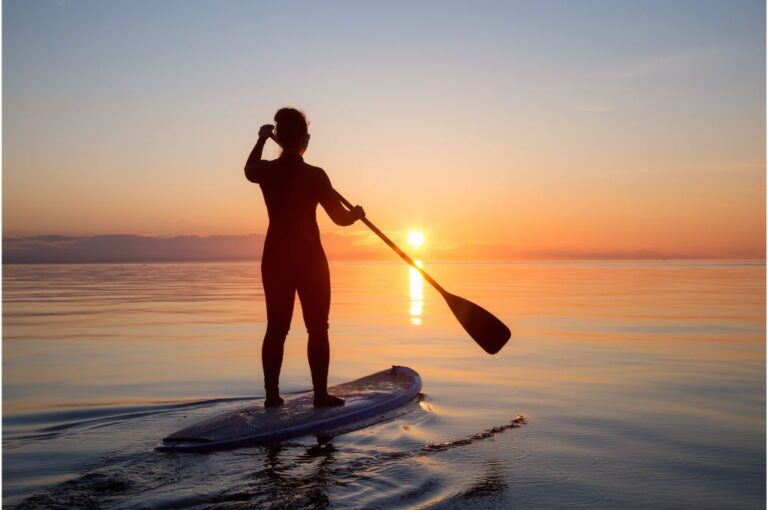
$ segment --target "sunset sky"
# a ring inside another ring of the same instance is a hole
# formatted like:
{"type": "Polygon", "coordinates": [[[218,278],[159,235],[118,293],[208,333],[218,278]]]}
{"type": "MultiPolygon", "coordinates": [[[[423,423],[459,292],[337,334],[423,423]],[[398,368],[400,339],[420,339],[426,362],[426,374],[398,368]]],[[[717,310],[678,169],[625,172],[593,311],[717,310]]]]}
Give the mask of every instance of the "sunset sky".
{"type": "MultiPolygon", "coordinates": [[[[143,1],[7,0],[3,2],[3,235],[134,233],[159,236],[264,233],[268,222],[259,187],[245,181],[242,168],[261,124],[270,122],[277,107],[294,106],[307,112],[312,138],[305,160],[326,170],[336,188],[353,202],[363,205],[372,221],[401,240],[414,229],[425,233],[425,248],[482,245],[502,256],[650,251],[663,254],[711,257],[765,257],[765,4],[761,1],[702,1],[357,2],[143,1]]],[[[320,210],[321,231],[342,232],[320,210]]],[[[364,225],[346,229],[363,239],[364,225]]],[[[278,155],[270,141],[268,157],[278,155]]]]}

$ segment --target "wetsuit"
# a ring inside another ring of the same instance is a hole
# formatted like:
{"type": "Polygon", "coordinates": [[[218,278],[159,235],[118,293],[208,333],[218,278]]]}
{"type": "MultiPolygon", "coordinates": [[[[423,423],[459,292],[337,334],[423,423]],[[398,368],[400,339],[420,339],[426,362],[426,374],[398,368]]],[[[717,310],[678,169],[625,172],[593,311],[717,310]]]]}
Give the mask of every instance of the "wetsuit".
{"type": "Polygon", "coordinates": [[[286,154],[273,161],[260,160],[261,150],[255,150],[244,169],[247,179],[260,185],[268,211],[269,225],[265,241],[261,266],[267,311],[267,327],[262,348],[262,360],[267,394],[277,395],[285,340],[290,327],[296,292],[299,297],[308,334],[308,356],[315,393],[326,393],[329,360],[328,319],[330,303],[330,280],[327,260],[322,246],[316,218],[316,205],[321,204],[334,222],[340,225],[351,225],[356,219],[340,202],[325,172],[304,162],[301,156],[286,154]]]}

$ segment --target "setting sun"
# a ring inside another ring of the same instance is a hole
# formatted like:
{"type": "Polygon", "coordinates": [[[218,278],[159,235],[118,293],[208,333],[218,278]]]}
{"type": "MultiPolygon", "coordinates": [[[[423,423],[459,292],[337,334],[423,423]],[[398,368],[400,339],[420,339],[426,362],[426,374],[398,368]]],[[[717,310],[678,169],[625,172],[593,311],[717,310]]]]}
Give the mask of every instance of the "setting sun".
{"type": "Polygon", "coordinates": [[[418,231],[412,231],[407,235],[408,242],[412,247],[417,248],[423,245],[425,241],[425,237],[423,233],[418,231]]]}

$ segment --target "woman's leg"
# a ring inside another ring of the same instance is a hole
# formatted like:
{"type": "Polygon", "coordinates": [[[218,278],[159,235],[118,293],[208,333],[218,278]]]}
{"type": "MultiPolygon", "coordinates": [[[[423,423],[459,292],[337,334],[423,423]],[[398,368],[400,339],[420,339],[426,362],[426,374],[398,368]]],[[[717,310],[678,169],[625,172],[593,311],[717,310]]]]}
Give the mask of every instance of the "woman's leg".
{"type": "Polygon", "coordinates": [[[306,266],[297,285],[298,294],[301,302],[303,315],[308,334],[308,356],[312,379],[316,405],[343,405],[344,400],[327,394],[327,382],[330,356],[328,332],[328,319],[330,304],[330,279],[327,261],[323,255],[322,260],[317,260],[314,264],[306,266]]]}
{"type": "Polygon", "coordinates": [[[267,326],[262,346],[262,361],[266,394],[265,405],[269,407],[283,402],[279,395],[279,378],[283,359],[284,345],[290,326],[295,298],[295,287],[289,275],[277,264],[262,263],[262,276],[267,312],[267,326]]]}

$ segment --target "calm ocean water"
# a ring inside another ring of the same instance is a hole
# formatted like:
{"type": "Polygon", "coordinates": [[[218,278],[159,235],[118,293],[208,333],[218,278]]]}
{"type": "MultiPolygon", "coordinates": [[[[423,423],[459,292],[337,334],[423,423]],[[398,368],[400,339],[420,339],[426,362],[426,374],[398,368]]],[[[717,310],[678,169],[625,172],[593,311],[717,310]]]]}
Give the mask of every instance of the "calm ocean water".
{"type": "MultiPolygon", "coordinates": [[[[666,262],[427,263],[426,268],[449,290],[487,307],[509,325],[514,337],[498,356],[488,356],[467,337],[438,295],[400,263],[333,263],[331,383],[344,382],[396,364],[411,366],[424,376],[423,395],[395,419],[336,437],[324,444],[309,436],[269,448],[255,447],[208,454],[165,454],[152,451],[163,436],[198,419],[248,403],[262,395],[259,351],[266,322],[258,263],[4,266],[3,271],[3,504],[29,508],[256,508],[345,508],[763,508],[765,504],[765,264],[761,262],[666,262]],[[524,414],[528,424],[512,427],[511,420],[524,414]]],[[[281,387],[286,392],[310,389],[304,330],[298,306],[288,341],[281,387]]]]}

